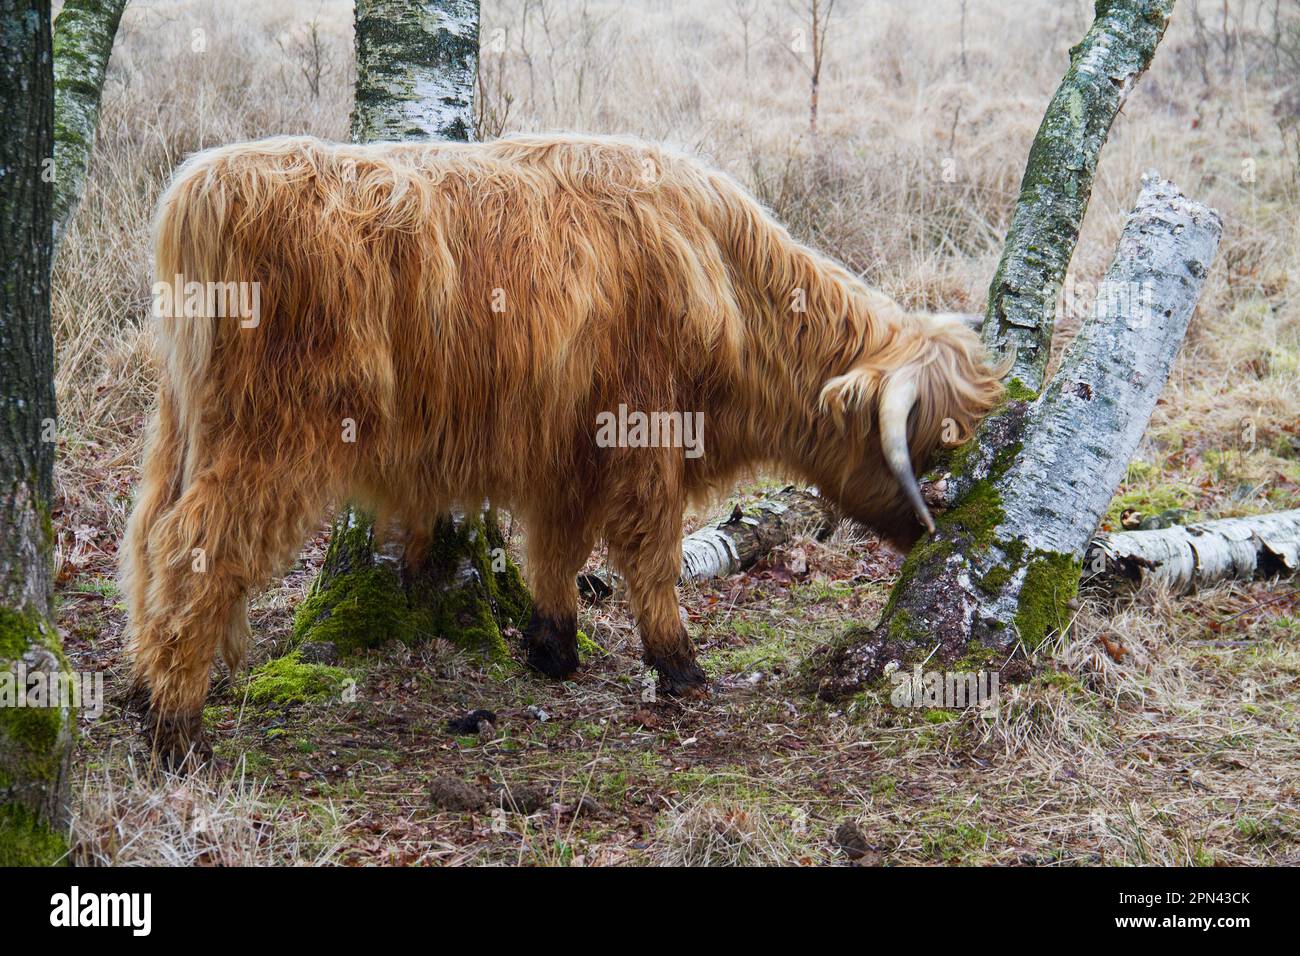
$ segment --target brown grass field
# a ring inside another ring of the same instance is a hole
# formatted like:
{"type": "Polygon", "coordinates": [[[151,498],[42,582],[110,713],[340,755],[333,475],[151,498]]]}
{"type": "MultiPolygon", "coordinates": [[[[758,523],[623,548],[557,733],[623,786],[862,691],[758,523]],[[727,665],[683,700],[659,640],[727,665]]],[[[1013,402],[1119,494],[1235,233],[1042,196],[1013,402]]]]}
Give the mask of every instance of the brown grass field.
{"type": "MultiPolygon", "coordinates": [[[[117,549],[132,496],[157,372],[151,361],[149,220],[172,169],[199,148],[281,132],[347,138],[352,83],[351,3],[332,0],[264,4],[231,0],[134,0],[118,36],[87,195],[55,265],[54,306],[61,430],[57,509],[59,623],[76,669],[105,671],[110,704],[99,719],[83,718],[75,766],[74,860],[94,864],[788,864],[848,862],[834,835],[851,822],[861,834],[858,864],[1300,864],[1300,595],[1294,583],[1225,587],[1182,598],[1151,590],[1120,606],[1084,605],[1069,636],[1038,650],[1038,677],[1004,691],[998,714],[894,708],[868,693],[835,708],[807,697],[796,678],[803,657],[849,624],[875,621],[900,561],[870,536],[844,526],[826,543],[798,540],[747,574],[685,590],[682,604],[715,694],[705,703],[641,703],[639,645],[622,595],[581,610],[579,627],[594,641],[576,680],[555,685],[519,666],[484,669],[444,640],[286,672],[269,663],[287,646],[292,616],[325,552],[324,524],[285,579],[253,601],[253,671],[219,678],[205,718],[226,775],[156,781],[121,706],[123,606],[114,582],[117,549]],[[449,810],[430,798],[431,783],[450,775],[505,809],[449,810]],[[490,733],[457,735],[446,722],[478,707],[498,714],[490,733]]],[[[484,0],[479,133],[563,129],[635,134],[691,150],[737,175],[799,235],[913,308],[981,310],[1034,131],[1092,11],[1083,0],[962,1],[840,0],[830,26],[816,137],[809,133],[808,77],[790,42],[799,19],[782,0],[701,3],[684,0],[484,0]]],[[[1294,2],[1181,0],[1155,61],[1126,104],[1104,151],[1057,341],[1067,344],[1106,265],[1144,170],[1155,168],[1224,216],[1225,236],[1173,376],[1107,521],[1127,508],[1222,517],[1298,506],[1300,487],[1300,15],[1294,2]]]]}

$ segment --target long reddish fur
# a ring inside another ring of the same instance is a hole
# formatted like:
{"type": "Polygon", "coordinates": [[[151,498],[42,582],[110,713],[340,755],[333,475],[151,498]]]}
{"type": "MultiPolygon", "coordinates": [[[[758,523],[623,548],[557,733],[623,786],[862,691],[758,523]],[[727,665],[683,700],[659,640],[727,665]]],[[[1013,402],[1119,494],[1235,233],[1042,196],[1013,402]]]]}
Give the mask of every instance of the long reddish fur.
{"type": "Polygon", "coordinates": [[[527,567],[539,617],[565,630],[576,614],[574,576],[601,535],[625,578],[650,662],[668,679],[689,684],[701,679],[674,594],[686,500],[727,488],[741,473],[767,468],[816,485],[849,514],[906,544],[919,527],[881,456],[874,406],[886,380],[904,369],[918,377],[919,395],[909,433],[915,466],[921,466],[944,437],[962,441],[999,398],[1000,388],[973,332],[950,320],[907,313],[834,262],[799,243],[729,176],[655,145],[612,138],[521,135],[485,144],[332,144],[309,138],[279,138],[212,149],[188,160],[162,198],[156,222],[156,278],[261,283],[260,322],[246,329],[234,318],[160,318],[162,382],[122,561],[135,667],[161,719],[197,719],[217,649],[235,667],[248,646],[245,597],[289,561],[330,505],[355,499],[409,530],[414,549],[449,505],[494,502],[521,516],[527,530],[527,567]],[[597,414],[620,406],[647,411],[704,412],[704,455],[688,460],[680,448],[597,448],[597,414]],[[346,420],[356,422],[356,442],[343,441],[346,420]],[[192,569],[201,548],[206,570],[192,569]]]}

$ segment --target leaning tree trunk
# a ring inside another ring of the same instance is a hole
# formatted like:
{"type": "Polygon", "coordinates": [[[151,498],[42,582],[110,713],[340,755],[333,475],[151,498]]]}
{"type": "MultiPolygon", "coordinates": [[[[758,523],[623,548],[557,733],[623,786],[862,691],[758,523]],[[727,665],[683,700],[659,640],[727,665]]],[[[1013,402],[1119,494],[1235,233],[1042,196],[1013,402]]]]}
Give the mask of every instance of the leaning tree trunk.
{"type": "Polygon", "coordinates": [[[1018,201],[990,291],[984,339],[992,352],[1015,356],[1008,378],[1030,393],[1040,391],[1050,356],[1056,306],[1089,201],[1097,163],[1111,127],[1134,84],[1148,66],[1167,25],[1175,0],[1097,0],[1095,21],[1083,41],[1071,50],[1071,65],[1049,105],[1030,150],[1018,201]]]}
{"type": "Polygon", "coordinates": [[[1095,312],[1085,323],[1040,400],[1012,400],[999,418],[1000,439],[991,457],[972,452],[973,485],[959,504],[938,517],[934,534],[911,552],[878,627],[834,649],[832,667],[818,689],[825,698],[840,697],[879,676],[891,660],[907,666],[926,657],[946,666],[963,660],[973,666],[1009,656],[1021,642],[1031,648],[1067,626],[1082,567],[1082,556],[1141,439],[1184,335],[1223,228],[1215,212],[1182,196],[1170,183],[1149,176],[1119,243],[1095,312]]]}
{"type": "MultiPolygon", "coordinates": [[[[1046,111],[1031,147],[1003,253],[991,285],[982,336],[991,353],[1008,356],[1012,364],[1006,376],[1008,395],[1014,399],[1034,399],[1041,390],[1051,352],[1056,309],[1091,194],[1093,178],[1109,130],[1135,83],[1149,65],[1171,15],[1175,0],[1097,0],[1095,21],[1082,41],[1071,50],[1071,64],[1046,111]]],[[[997,454],[1008,442],[999,413],[994,412],[972,441],[951,455],[922,483],[928,502],[938,507],[950,507],[961,501],[975,483],[974,469],[964,467],[973,448],[982,459],[997,454]]]]}
{"type": "Polygon", "coordinates": [[[19,673],[57,678],[68,667],[52,617],[52,521],[55,406],[50,301],[52,182],[45,174],[53,153],[53,81],[49,0],[0,0],[0,116],[4,133],[0,140],[0,698],[0,766],[0,866],[54,863],[64,856],[69,764],[73,737],[73,715],[67,700],[33,699],[19,673]],[[18,706],[17,693],[28,706],[18,706]]]}
{"type": "Polygon", "coordinates": [[[67,0],[54,23],[53,34],[54,54],[55,136],[54,163],[55,180],[53,221],[54,245],[56,250],[83,194],[99,118],[102,92],[115,37],[126,0],[67,0]]]}
{"type": "MultiPolygon", "coordinates": [[[[377,534],[373,518],[348,505],[335,521],[330,546],[321,572],[295,617],[295,641],[330,642],[343,650],[372,646],[395,639],[410,643],[439,636],[492,661],[509,657],[504,632],[526,624],[532,604],[517,567],[510,561],[495,514],[449,514],[438,519],[429,551],[416,567],[405,561],[400,546],[385,543],[377,534]]],[[[472,138],[479,21],[477,0],[357,0],[355,10],[357,76],[352,131],[354,141],[449,139],[463,141],[472,138]]]]}
{"type": "MultiPolygon", "coordinates": [[[[1022,536],[1033,529],[1008,526],[1009,507],[1017,502],[1005,479],[1018,459],[1028,461],[1030,438],[1043,453],[1057,454],[1051,443],[1054,405],[1072,398],[1063,394],[1035,405],[1050,355],[1056,305],[1088,203],[1100,151],[1129,90],[1149,64],[1172,12],[1173,0],[1097,0],[1095,21],[1082,42],[1071,50],[1071,64],[1047,110],[1032,146],[1004,252],[991,287],[983,337],[992,350],[1010,356],[1008,402],[986,420],[974,439],[948,457],[945,474],[926,483],[931,502],[950,509],[939,520],[937,533],[912,551],[876,629],[855,629],[818,655],[811,668],[823,697],[843,696],[878,678],[889,661],[939,648],[939,664],[991,653],[976,634],[992,638],[995,647],[1014,642],[1015,624],[1023,625],[1030,641],[1059,626],[1059,610],[1076,589],[1085,536],[1074,553],[1062,548],[1068,535],[1031,544],[1022,536]],[[976,612],[996,604],[996,614],[986,623],[976,612]]],[[[1032,519],[1045,522],[1072,504],[1068,501],[1024,503],[1043,510],[1032,519]]],[[[1121,451],[1107,457],[1105,445],[1113,436],[1098,431],[1093,461],[1106,460],[1108,473],[1121,451]]],[[[1050,475],[1053,462],[1029,462],[1028,467],[1050,475]]],[[[1093,324],[1099,338],[1108,334],[1097,318],[1093,324]]],[[[1098,514],[1074,516],[1083,525],[1098,514]]],[[[1090,358],[1075,350],[1079,362],[1090,358]]],[[[1113,402],[1118,395],[1098,395],[1113,402]]]]}

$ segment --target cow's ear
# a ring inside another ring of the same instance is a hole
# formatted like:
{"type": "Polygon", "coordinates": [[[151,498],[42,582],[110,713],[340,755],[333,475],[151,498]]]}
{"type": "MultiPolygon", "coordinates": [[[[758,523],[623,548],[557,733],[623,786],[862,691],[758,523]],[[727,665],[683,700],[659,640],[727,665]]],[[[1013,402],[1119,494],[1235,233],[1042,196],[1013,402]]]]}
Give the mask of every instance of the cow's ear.
{"type": "Polygon", "coordinates": [[[818,404],[819,410],[830,417],[841,431],[846,429],[851,418],[866,423],[866,428],[870,427],[870,416],[858,416],[856,413],[868,407],[880,389],[880,377],[873,371],[862,368],[854,368],[844,374],[833,377],[824,384],[820,392],[818,404]]]}

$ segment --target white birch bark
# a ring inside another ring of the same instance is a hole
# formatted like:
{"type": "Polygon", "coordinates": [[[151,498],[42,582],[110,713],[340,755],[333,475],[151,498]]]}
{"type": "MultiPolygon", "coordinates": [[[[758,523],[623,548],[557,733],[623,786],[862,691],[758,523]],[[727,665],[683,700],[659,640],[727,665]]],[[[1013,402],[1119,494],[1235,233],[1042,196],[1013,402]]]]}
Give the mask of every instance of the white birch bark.
{"type": "Polygon", "coordinates": [[[956,507],[938,517],[936,533],[913,550],[879,625],[867,635],[834,647],[818,692],[828,699],[843,696],[879,676],[890,661],[934,653],[945,664],[982,651],[1009,652],[1022,643],[1031,647],[1067,626],[1087,546],[1143,434],[1184,335],[1223,229],[1217,213],[1182,196],[1172,184],[1149,175],[1122,235],[1093,315],[1087,320],[1047,389],[1035,402],[1013,401],[994,419],[987,443],[975,447],[964,466],[968,489],[956,507]]]}
{"type": "Polygon", "coordinates": [[[1230,518],[1163,529],[1101,534],[1093,539],[1084,563],[1084,583],[1101,585],[1112,591],[1152,580],[1162,582],[1177,592],[1187,593],[1228,580],[1242,581],[1295,575],[1300,567],[1300,509],[1240,518],[1230,518]]]}
{"type": "Polygon", "coordinates": [[[355,13],[357,69],[352,135],[355,142],[439,139],[466,141],[474,138],[473,98],[478,64],[479,0],[357,0],[355,13]]]}
{"type": "Polygon", "coordinates": [[[1099,292],[1093,316],[1082,327],[1043,397],[1031,407],[1027,435],[1020,453],[1004,478],[1001,498],[1005,517],[997,529],[998,536],[1016,536],[1032,550],[1081,555],[1120,482],[1147,426],[1181,344],[1223,228],[1217,212],[1184,197],[1173,184],[1149,173],[1099,292]]]}
{"type": "Polygon", "coordinates": [[[812,490],[808,491],[787,488],[777,494],[766,497],[747,509],[735,508],[726,521],[697,530],[683,539],[681,581],[695,581],[728,576],[751,566],[772,550],[799,534],[809,534],[820,539],[832,531],[837,520],[828,504],[812,490]]]}
{"type": "MultiPolygon", "coordinates": [[[[505,632],[526,625],[530,599],[517,566],[509,559],[495,513],[449,514],[436,523],[430,553],[438,557],[413,568],[404,551],[376,536],[373,517],[347,505],[336,519],[323,567],[295,618],[296,639],[367,647],[395,638],[409,642],[441,636],[487,658],[506,658],[505,632]]],[[[352,133],[354,142],[451,140],[466,141],[474,139],[473,102],[478,60],[479,0],[357,0],[354,12],[357,71],[352,133]]]]}

